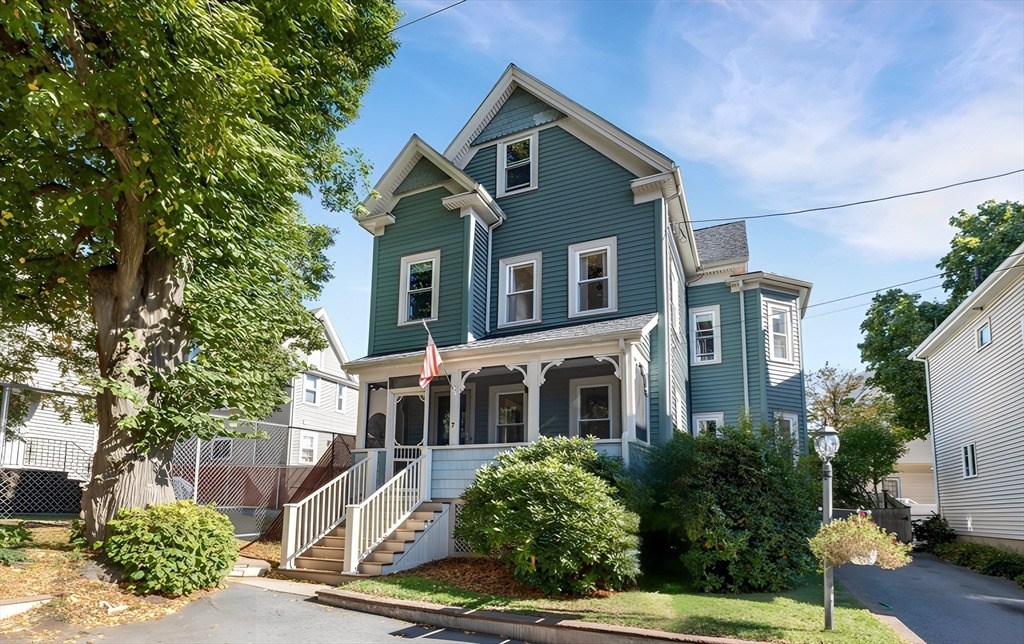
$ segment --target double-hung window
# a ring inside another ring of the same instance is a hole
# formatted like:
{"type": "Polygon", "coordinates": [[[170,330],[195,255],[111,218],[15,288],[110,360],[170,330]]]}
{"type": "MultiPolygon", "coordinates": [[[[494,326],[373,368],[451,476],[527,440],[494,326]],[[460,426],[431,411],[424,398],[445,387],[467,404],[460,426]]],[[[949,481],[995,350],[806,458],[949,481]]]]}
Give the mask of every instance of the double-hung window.
{"type": "Polygon", "coordinates": [[[794,362],[792,342],[792,309],[787,306],[775,304],[769,304],[769,354],[772,361],[794,362]]]}
{"type": "Polygon", "coordinates": [[[305,374],[304,377],[304,402],[317,405],[318,401],[319,383],[320,379],[316,376],[305,374]]]}
{"type": "Polygon", "coordinates": [[[526,438],[526,394],[522,386],[516,386],[509,388],[498,388],[492,390],[492,416],[496,443],[509,443],[524,442],[526,438]]]}
{"type": "Polygon", "coordinates": [[[803,450],[800,443],[799,426],[799,417],[796,413],[788,412],[775,412],[775,420],[781,432],[787,435],[792,439],[793,443],[794,461],[803,450]]]}
{"type": "Polygon", "coordinates": [[[620,428],[618,390],[618,380],[613,376],[598,376],[587,378],[571,379],[568,385],[571,393],[570,408],[570,431],[572,436],[589,437],[600,439],[615,439],[620,437],[620,428]]]}
{"type": "Polygon", "coordinates": [[[508,139],[499,143],[497,197],[501,197],[527,191],[537,186],[537,132],[529,135],[508,139]]]}
{"type": "Polygon", "coordinates": [[[403,257],[401,261],[401,276],[398,324],[402,325],[436,320],[438,313],[438,288],[440,256],[440,249],[403,257]]]}
{"type": "Polygon", "coordinates": [[[975,444],[973,443],[962,446],[963,476],[965,478],[972,478],[977,476],[977,470],[975,450],[975,444]]]}
{"type": "Polygon", "coordinates": [[[719,305],[690,308],[690,329],[691,337],[690,342],[692,349],[691,364],[697,365],[722,363],[721,346],[720,309],[719,305]]]}
{"type": "Polygon", "coordinates": [[[340,412],[345,412],[345,391],[346,387],[342,383],[337,383],[337,391],[336,410],[340,412]]]}
{"type": "Polygon", "coordinates": [[[536,252],[499,260],[499,279],[498,324],[499,328],[509,326],[541,322],[541,301],[542,253],[536,252]]]}
{"type": "Polygon", "coordinates": [[[312,432],[300,431],[299,458],[299,462],[303,464],[314,464],[316,460],[316,436],[312,432]]]}
{"type": "Polygon", "coordinates": [[[610,237],[572,245],[569,248],[569,317],[574,317],[613,312],[617,311],[617,238],[610,237]]]}

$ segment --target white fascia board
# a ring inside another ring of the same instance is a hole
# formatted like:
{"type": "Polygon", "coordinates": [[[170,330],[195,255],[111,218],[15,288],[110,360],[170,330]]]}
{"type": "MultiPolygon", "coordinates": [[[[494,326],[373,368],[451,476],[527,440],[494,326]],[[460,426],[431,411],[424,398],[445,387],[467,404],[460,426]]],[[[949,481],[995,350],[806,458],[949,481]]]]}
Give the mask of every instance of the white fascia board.
{"type": "Polygon", "coordinates": [[[807,305],[813,284],[799,279],[772,273],[760,271],[756,272],[745,273],[734,276],[726,282],[732,289],[742,282],[744,290],[757,287],[764,287],[797,295],[801,319],[805,316],[807,305]]]}
{"type": "Polygon", "coordinates": [[[907,359],[921,361],[929,357],[967,324],[978,307],[985,308],[994,300],[1019,279],[1024,278],[1024,243],[1018,247],[948,316],[910,355],[907,359]]]}
{"type": "Polygon", "coordinates": [[[442,203],[445,208],[452,211],[459,210],[463,216],[472,213],[476,214],[488,227],[505,219],[505,214],[482,185],[476,184],[473,190],[443,198],[442,203]]]}
{"type": "Polygon", "coordinates": [[[675,165],[670,159],[531,75],[512,64],[508,67],[470,119],[445,150],[444,156],[460,167],[464,167],[463,161],[468,154],[472,140],[482,130],[497,111],[494,107],[499,101],[503,102],[515,87],[520,87],[539,99],[627,150],[657,171],[670,171],[675,165]]]}
{"type": "Polygon", "coordinates": [[[683,266],[684,278],[688,279],[696,275],[700,267],[692,229],[687,210],[681,176],[679,169],[674,167],[672,170],[632,180],[630,184],[634,197],[634,205],[662,198],[665,207],[667,223],[671,230],[671,236],[675,243],[677,251],[683,266]]]}
{"type": "Polygon", "coordinates": [[[349,362],[349,357],[325,309],[321,307],[312,311],[314,315],[324,326],[326,336],[330,346],[335,353],[341,366],[349,362]]]}

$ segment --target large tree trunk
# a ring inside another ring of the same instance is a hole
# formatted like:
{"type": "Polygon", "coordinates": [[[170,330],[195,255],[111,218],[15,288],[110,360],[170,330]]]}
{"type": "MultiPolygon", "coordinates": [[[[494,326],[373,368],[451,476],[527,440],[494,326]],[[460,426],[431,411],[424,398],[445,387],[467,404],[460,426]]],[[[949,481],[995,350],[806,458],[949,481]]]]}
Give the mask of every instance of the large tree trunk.
{"type": "MultiPolygon", "coordinates": [[[[175,257],[160,253],[147,242],[147,227],[138,215],[137,203],[123,203],[116,238],[119,249],[116,265],[100,267],[89,273],[89,288],[97,330],[97,347],[100,375],[128,385],[150,404],[159,404],[144,371],[132,367],[149,367],[166,374],[171,371],[183,360],[189,336],[182,305],[184,278],[176,268],[175,257]]],[[[172,442],[140,451],[131,431],[119,429],[119,421],[139,413],[134,402],[107,389],[97,394],[98,442],[93,461],[92,476],[83,494],[82,507],[86,539],[91,543],[109,537],[108,523],[121,509],[175,501],[171,480],[172,442]]]]}

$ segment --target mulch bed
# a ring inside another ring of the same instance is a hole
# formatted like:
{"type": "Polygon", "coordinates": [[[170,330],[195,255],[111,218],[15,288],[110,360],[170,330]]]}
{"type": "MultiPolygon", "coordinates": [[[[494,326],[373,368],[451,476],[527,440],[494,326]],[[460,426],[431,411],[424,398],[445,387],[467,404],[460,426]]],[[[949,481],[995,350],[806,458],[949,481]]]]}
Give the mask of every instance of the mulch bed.
{"type": "Polygon", "coordinates": [[[413,576],[438,581],[457,588],[484,594],[521,598],[544,598],[543,592],[529,586],[516,582],[511,573],[496,560],[486,557],[453,557],[430,562],[404,572],[396,573],[394,577],[413,576]]]}

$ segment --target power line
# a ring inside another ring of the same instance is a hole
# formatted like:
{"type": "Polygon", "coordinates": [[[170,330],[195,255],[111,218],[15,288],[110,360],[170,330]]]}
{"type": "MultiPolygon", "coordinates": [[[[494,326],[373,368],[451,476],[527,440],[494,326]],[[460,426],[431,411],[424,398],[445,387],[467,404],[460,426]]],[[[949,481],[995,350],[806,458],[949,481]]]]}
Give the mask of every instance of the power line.
{"type": "Polygon", "coordinates": [[[413,20],[407,23],[397,26],[388,33],[393,33],[398,30],[402,29],[416,23],[448,10],[466,2],[468,0],[459,0],[459,1],[413,20]]]}
{"type": "MultiPolygon", "coordinates": [[[[850,306],[829,311],[819,314],[803,318],[803,320],[811,319],[840,312],[859,308],[864,306],[868,306],[873,302],[865,302],[850,306]]],[[[910,292],[910,294],[919,294],[932,289],[941,288],[941,284],[910,292]]]]}
{"type": "Polygon", "coordinates": [[[1016,174],[1024,173],[1024,168],[1013,171],[954,183],[938,187],[876,198],[829,206],[810,208],[799,210],[738,217],[690,219],[679,222],[672,222],[672,225],[680,225],[686,223],[709,222],[722,222],[769,218],[786,216],[838,209],[854,206],[880,202],[906,197],[930,193],[948,189],[959,186],[991,180],[1016,174]]]}

